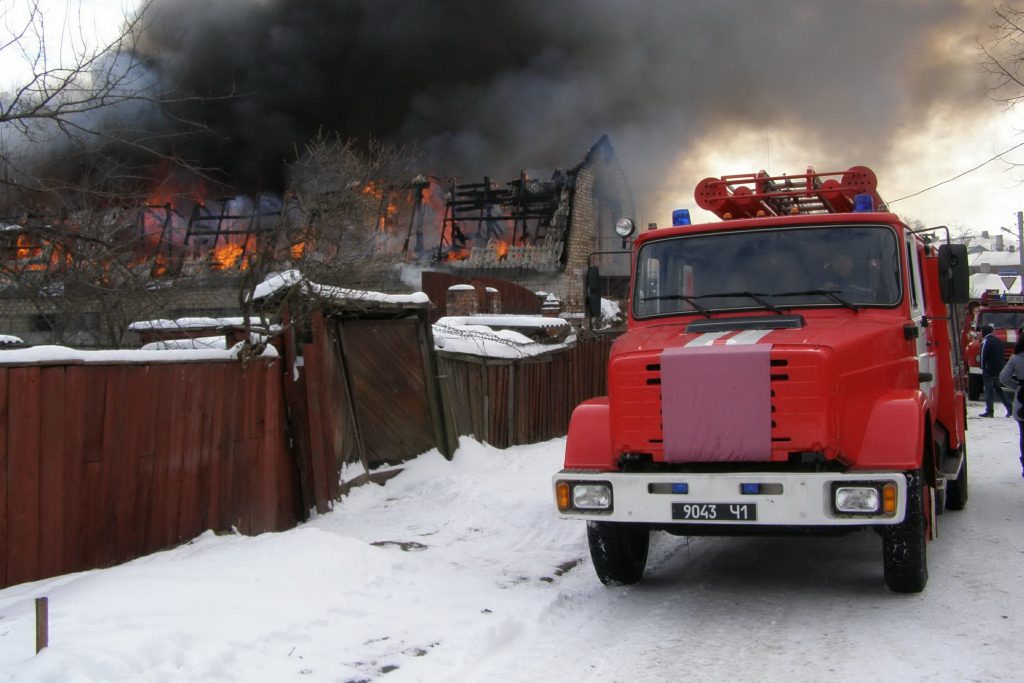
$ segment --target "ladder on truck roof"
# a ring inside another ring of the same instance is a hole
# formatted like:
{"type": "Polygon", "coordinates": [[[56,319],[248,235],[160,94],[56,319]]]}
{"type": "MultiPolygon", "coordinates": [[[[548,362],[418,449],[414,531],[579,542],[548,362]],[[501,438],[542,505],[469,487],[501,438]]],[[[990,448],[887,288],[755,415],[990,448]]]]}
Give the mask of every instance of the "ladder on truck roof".
{"type": "Polygon", "coordinates": [[[864,166],[854,166],[846,171],[818,173],[810,166],[804,175],[786,176],[770,176],[763,170],[755,174],[726,175],[719,178],[707,178],[698,183],[695,193],[697,205],[725,219],[806,214],[844,213],[853,211],[855,198],[865,193],[871,197],[873,210],[883,210],[883,202],[877,191],[877,178],[872,170],[864,166]]]}

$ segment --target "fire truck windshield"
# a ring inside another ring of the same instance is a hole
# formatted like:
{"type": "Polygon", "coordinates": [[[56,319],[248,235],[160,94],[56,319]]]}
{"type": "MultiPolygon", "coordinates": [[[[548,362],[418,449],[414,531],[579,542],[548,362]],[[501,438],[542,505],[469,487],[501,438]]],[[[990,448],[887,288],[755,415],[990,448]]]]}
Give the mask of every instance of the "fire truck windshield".
{"type": "Polygon", "coordinates": [[[643,245],[637,256],[636,293],[633,302],[635,317],[641,318],[736,309],[777,309],[814,306],[889,307],[899,304],[902,294],[899,250],[896,232],[888,226],[856,226],[846,225],[721,232],[654,240],[643,245]]]}
{"type": "Polygon", "coordinates": [[[984,310],[979,313],[976,326],[979,328],[985,325],[991,326],[995,329],[1018,330],[1024,326],[1024,308],[1017,310],[984,310]]]}

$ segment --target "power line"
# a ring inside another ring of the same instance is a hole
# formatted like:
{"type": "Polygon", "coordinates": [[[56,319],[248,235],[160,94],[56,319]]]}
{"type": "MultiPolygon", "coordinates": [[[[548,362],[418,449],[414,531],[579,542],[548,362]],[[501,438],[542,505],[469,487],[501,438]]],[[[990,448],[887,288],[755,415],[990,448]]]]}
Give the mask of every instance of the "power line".
{"type": "Polygon", "coordinates": [[[887,202],[890,204],[919,195],[960,178],[968,174],[977,170],[1008,153],[1020,147],[1024,146],[1024,141],[1001,152],[973,167],[960,173],[957,175],[932,185],[921,190],[887,202]]]}

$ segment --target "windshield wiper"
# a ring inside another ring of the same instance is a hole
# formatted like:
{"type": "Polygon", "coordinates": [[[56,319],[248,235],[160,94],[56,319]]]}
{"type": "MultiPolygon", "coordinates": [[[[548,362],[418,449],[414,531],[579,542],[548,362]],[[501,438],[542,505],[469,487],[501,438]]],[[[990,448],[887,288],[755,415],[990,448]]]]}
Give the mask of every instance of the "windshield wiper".
{"type": "Polygon", "coordinates": [[[746,297],[752,299],[764,308],[779,315],[783,315],[784,311],[770,303],[761,297],[768,295],[764,293],[746,291],[706,294],[696,298],[712,298],[735,297],[746,297]]]}
{"type": "Polygon", "coordinates": [[[652,297],[641,297],[640,301],[644,302],[648,301],[671,300],[682,300],[689,304],[697,311],[708,318],[712,317],[710,310],[696,303],[695,299],[701,297],[694,297],[676,294],[668,295],[652,297]]]}
{"type": "Polygon", "coordinates": [[[860,310],[858,306],[837,295],[840,290],[833,290],[816,289],[782,293],[771,295],[775,297],[787,297],[807,295],[817,295],[824,296],[839,304],[856,312],[860,310]]]}

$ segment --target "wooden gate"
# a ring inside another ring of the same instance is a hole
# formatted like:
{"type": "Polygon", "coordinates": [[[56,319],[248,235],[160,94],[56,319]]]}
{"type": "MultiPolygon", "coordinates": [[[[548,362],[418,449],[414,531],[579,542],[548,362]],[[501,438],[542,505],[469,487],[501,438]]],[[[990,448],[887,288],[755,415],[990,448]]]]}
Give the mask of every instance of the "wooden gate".
{"type": "Polygon", "coordinates": [[[373,317],[373,312],[347,310],[326,306],[309,314],[309,336],[300,343],[293,333],[286,335],[286,358],[289,368],[285,382],[290,417],[296,437],[296,453],[303,507],[324,512],[353,485],[379,477],[372,472],[383,465],[400,463],[436,447],[448,457],[455,449],[443,423],[432,336],[425,307],[390,311],[390,317],[373,317]],[[348,464],[361,464],[362,473],[345,475],[348,464]]]}
{"type": "Polygon", "coordinates": [[[426,374],[427,360],[424,356],[425,344],[422,323],[417,319],[383,321],[367,320],[338,321],[340,352],[343,366],[348,375],[357,428],[364,447],[369,467],[397,462],[437,447],[436,426],[427,397],[430,391],[426,374]]]}

